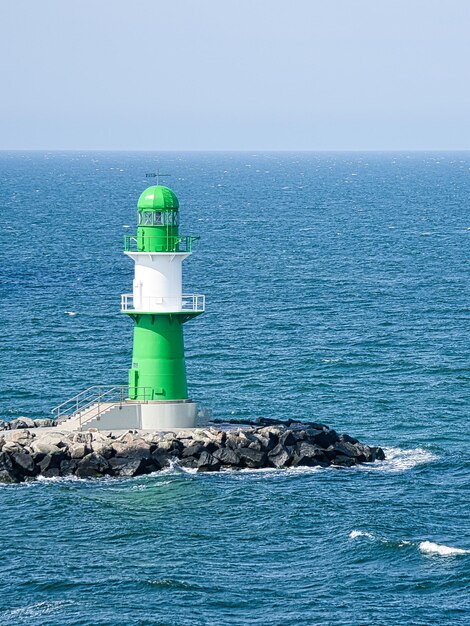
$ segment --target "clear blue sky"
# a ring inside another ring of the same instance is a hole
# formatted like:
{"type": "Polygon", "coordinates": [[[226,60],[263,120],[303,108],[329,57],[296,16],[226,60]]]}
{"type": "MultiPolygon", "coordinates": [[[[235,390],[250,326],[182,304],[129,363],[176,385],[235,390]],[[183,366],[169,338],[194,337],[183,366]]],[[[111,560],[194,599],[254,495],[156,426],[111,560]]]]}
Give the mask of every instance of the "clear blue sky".
{"type": "Polygon", "coordinates": [[[2,0],[0,8],[0,57],[2,88],[0,103],[0,149],[271,150],[311,150],[470,149],[470,0],[2,0]]]}

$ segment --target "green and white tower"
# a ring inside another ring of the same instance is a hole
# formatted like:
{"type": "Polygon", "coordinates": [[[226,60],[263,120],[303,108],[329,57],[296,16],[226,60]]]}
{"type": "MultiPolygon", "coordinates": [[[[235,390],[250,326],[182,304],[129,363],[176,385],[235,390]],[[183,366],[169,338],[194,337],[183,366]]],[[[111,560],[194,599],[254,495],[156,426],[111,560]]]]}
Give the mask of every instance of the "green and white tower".
{"type": "Polygon", "coordinates": [[[197,404],[188,398],[183,337],[183,324],[205,311],[205,297],[200,294],[184,294],[182,287],[182,262],[191,255],[193,242],[197,237],[179,235],[179,202],[173,191],[166,186],[156,185],[148,188],[141,194],[137,206],[138,223],[136,236],[125,236],[125,254],[135,262],[135,271],[132,294],[123,294],[121,310],[135,321],[134,332],[132,366],[129,371],[129,400],[140,404],[141,428],[180,427],[192,427],[196,424],[197,404]]]}
{"type": "Polygon", "coordinates": [[[122,295],[121,311],[134,320],[134,335],[132,365],[129,371],[128,384],[89,387],[53,409],[62,428],[67,430],[102,429],[160,429],[196,426],[197,404],[188,398],[184,351],[183,324],[205,311],[205,296],[198,294],[182,294],[182,263],[191,255],[193,241],[199,238],[179,235],[179,205],[177,197],[169,188],[157,184],[146,189],[140,196],[137,207],[137,235],[126,235],[124,253],[135,262],[135,270],[132,293],[122,295]]]}

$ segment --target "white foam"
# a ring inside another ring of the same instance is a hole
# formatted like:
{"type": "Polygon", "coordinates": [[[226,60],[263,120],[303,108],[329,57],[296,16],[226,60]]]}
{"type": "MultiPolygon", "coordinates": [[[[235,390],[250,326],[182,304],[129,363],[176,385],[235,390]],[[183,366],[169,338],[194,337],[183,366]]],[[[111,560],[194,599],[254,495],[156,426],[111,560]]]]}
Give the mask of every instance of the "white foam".
{"type": "Polygon", "coordinates": [[[355,539],[359,537],[366,537],[370,539],[374,539],[376,538],[373,534],[366,531],[354,530],[350,532],[349,537],[351,539],[355,539]]]}
{"type": "Polygon", "coordinates": [[[368,464],[358,465],[357,468],[362,470],[388,472],[400,472],[408,470],[420,465],[432,462],[439,458],[430,451],[420,447],[410,449],[406,449],[391,447],[384,447],[385,457],[384,461],[368,464]]]}
{"type": "Polygon", "coordinates": [[[438,544],[430,541],[424,541],[419,544],[418,548],[423,554],[432,555],[449,556],[466,554],[470,554],[470,550],[447,546],[442,544],[438,544]]]}

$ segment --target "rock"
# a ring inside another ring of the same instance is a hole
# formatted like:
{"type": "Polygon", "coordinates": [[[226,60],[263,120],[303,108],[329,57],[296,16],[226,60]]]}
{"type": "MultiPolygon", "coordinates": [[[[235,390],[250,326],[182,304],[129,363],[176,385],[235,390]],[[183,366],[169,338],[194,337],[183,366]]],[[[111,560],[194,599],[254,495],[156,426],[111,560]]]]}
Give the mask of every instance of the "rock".
{"type": "Polygon", "coordinates": [[[341,434],[339,437],[339,441],[354,444],[358,444],[359,442],[359,440],[346,434],[341,434]]]}
{"type": "Polygon", "coordinates": [[[183,445],[181,441],[173,437],[164,439],[157,444],[157,448],[163,452],[170,453],[170,452],[177,456],[183,451],[183,445]]]}
{"type": "Polygon", "coordinates": [[[337,455],[348,456],[346,457],[354,458],[360,456],[360,452],[354,444],[344,441],[339,441],[334,444],[334,450],[337,455]]]}
{"type": "Polygon", "coordinates": [[[59,466],[61,476],[66,476],[74,474],[78,466],[79,460],[77,459],[65,459],[60,462],[60,468],[59,466]]]}
{"type": "Polygon", "coordinates": [[[127,458],[132,458],[149,459],[151,456],[151,448],[149,444],[141,439],[135,439],[133,443],[127,447],[124,453],[117,454],[117,456],[124,456],[127,458]]]}
{"type": "Polygon", "coordinates": [[[342,455],[338,455],[333,459],[332,463],[333,465],[350,467],[356,464],[356,460],[353,458],[348,456],[342,455]]]}
{"type": "Polygon", "coordinates": [[[0,483],[9,484],[18,483],[23,481],[12,471],[7,469],[4,469],[0,468],[0,483]]]}
{"type": "Polygon", "coordinates": [[[46,478],[51,478],[60,477],[60,468],[58,467],[51,467],[46,470],[42,472],[42,476],[46,478]]]}
{"type": "Polygon", "coordinates": [[[106,440],[102,441],[92,441],[92,451],[102,456],[107,459],[109,459],[113,456],[115,452],[111,445],[111,440],[106,440]]]}
{"type": "Polygon", "coordinates": [[[9,429],[8,428],[8,424],[4,420],[0,420],[0,431],[9,429]]]}
{"type": "Polygon", "coordinates": [[[59,453],[53,454],[48,454],[43,457],[38,463],[40,469],[40,473],[44,475],[43,473],[52,468],[59,468],[60,464],[64,457],[59,453]]]}
{"type": "Polygon", "coordinates": [[[292,431],[293,430],[286,430],[280,435],[279,439],[279,443],[285,446],[295,445],[297,441],[297,439],[294,435],[292,431]]]}
{"type": "Polygon", "coordinates": [[[243,464],[250,468],[259,468],[264,466],[267,456],[265,452],[251,449],[252,448],[239,448],[238,451],[240,455],[241,460],[243,464]]]}
{"type": "Polygon", "coordinates": [[[199,458],[200,454],[205,451],[208,451],[205,446],[201,443],[196,443],[184,449],[181,455],[181,458],[194,457],[195,457],[199,458]]]}
{"type": "Polygon", "coordinates": [[[175,434],[175,438],[176,438],[180,440],[191,439],[193,438],[193,434],[192,431],[186,430],[181,430],[175,434]]]}
{"type": "Polygon", "coordinates": [[[73,443],[69,451],[71,459],[81,459],[92,451],[85,443],[73,443]]]}
{"type": "Polygon", "coordinates": [[[0,469],[9,470],[13,470],[13,464],[11,458],[9,454],[3,451],[0,454],[0,469]]]}
{"type": "Polygon", "coordinates": [[[92,438],[92,433],[77,432],[79,433],[74,433],[72,438],[72,442],[77,443],[81,443],[86,444],[91,450],[92,438]]]}
{"type": "Polygon", "coordinates": [[[156,470],[160,470],[170,465],[170,462],[167,456],[158,449],[153,451],[151,455],[151,462],[156,470]]]}
{"type": "Polygon", "coordinates": [[[76,475],[81,478],[87,478],[98,477],[108,473],[111,469],[108,461],[102,456],[92,452],[79,461],[76,471],[76,475]]]}
{"type": "Polygon", "coordinates": [[[131,477],[145,474],[147,469],[147,465],[144,458],[131,458],[115,457],[109,460],[109,465],[113,473],[113,474],[124,477],[131,477]]]}
{"type": "Polygon", "coordinates": [[[43,418],[39,419],[35,419],[34,422],[34,427],[38,428],[53,427],[57,425],[57,421],[52,419],[46,418],[43,418]]]}
{"type": "Polygon", "coordinates": [[[182,458],[178,460],[178,465],[182,468],[187,468],[192,469],[197,468],[198,462],[199,459],[191,456],[189,457],[182,458]]]}
{"type": "Polygon", "coordinates": [[[53,455],[60,454],[60,450],[55,444],[51,444],[46,442],[41,439],[32,441],[30,446],[33,451],[34,455],[53,455]]]}
{"type": "Polygon", "coordinates": [[[385,454],[382,448],[378,447],[374,447],[372,446],[370,447],[372,459],[370,459],[374,461],[377,460],[385,460],[385,454]]]}
{"type": "MultiPolygon", "coordinates": [[[[261,449],[267,452],[271,451],[277,443],[277,439],[273,436],[265,436],[259,432],[254,435],[261,445],[261,449]]],[[[253,447],[250,443],[249,447],[253,447]]]]}
{"type": "Polygon", "coordinates": [[[338,435],[335,430],[328,430],[326,431],[322,431],[311,438],[312,442],[325,449],[329,447],[330,445],[334,445],[339,439],[338,435]]]}
{"type": "Polygon", "coordinates": [[[129,431],[117,437],[117,441],[119,441],[123,443],[128,444],[132,443],[136,437],[135,438],[135,434],[131,431],[129,431]]]}
{"type": "Polygon", "coordinates": [[[278,468],[282,468],[288,466],[290,460],[290,456],[288,452],[284,446],[279,443],[269,452],[268,457],[269,464],[274,467],[278,468]]]}
{"type": "Polygon", "coordinates": [[[30,455],[23,452],[17,452],[10,455],[13,463],[23,475],[33,476],[37,473],[37,469],[33,459],[30,455]]]}
{"type": "Polygon", "coordinates": [[[20,430],[16,432],[13,432],[9,435],[8,440],[18,443],[23,446],[27,444],[34,439],[34,436],[29,430],[25,429],[24,430],[20,430]]]}
{"type": "Polygon", "coordinates": [[[236,467],[241,464],[241,458],[238,450],[234,450],[227,448],[220,448],[213,453],[214,458],[218,460],[224,465],[232,466],[236,467]]]}
{"type": "Polygon", "coordinates": [[[3,445],[2,450],[3,452],[7,452],[11,454],[14,453],[21,453],[23,448],[21,444],[13,441],[6,441],[3,445]]]}
{"type": "Polygon", "coordinates": [[[319,466],[317,465],[325,466],[329,465],[329,460],[322,449],[318,446],[304,441],[297,446],[296,450],[290,466],[319,466]]]}
{"type": "Polygon", "coordinates": [[[220,470],[221,464],[219,460],[215,458],[212,454],[206,451],[203,451],[200,456],[197,465],[197,472],[207,472],[216,471],[220,470]]]}
{"type": "Polygon", "coordinates": [[[28,428],[33,428],[35,427],[34,420],[26,417],[20,417],[10,421],[9,428],[10,430],[28,428]]]}

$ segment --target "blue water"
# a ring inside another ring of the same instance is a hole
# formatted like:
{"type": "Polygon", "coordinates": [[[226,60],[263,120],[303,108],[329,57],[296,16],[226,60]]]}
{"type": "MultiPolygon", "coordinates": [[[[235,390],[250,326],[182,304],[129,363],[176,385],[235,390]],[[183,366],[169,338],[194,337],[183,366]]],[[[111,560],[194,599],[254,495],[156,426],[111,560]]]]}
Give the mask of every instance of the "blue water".
{"type": "Polygon", "coordinates": [[[172,470],[138,479],[89,481],[54,479],[16,486],[0,486],[0,624],[107,624],[214,625],[464,625],[470,621],[470,552],[447,554],[449,548],[470,549],[468,422],[470,402],[469,329],[470,153],[297,154],[293,153],[0,153],[1,370],[0,419],[47,417],[52,406],[92,384],[125,383],[131,359],[132,323],[119,312],[121,293],[131,291],[133,265],[122,253],[123,234],[134,232],[136,199],[148,182],[144,174],[158,167],[173,175],[166,181],[180,197],[183,234],[201,234],[194,256],[185,265],[185,291],[207,294],[207,314],[185,325],[188,375],[191,395],[220,418],[289,417],[316,419],[386,449],[388,460],[366,468],[244,472],[204,475],[172,470]]]}

